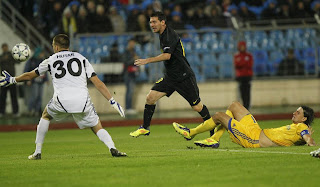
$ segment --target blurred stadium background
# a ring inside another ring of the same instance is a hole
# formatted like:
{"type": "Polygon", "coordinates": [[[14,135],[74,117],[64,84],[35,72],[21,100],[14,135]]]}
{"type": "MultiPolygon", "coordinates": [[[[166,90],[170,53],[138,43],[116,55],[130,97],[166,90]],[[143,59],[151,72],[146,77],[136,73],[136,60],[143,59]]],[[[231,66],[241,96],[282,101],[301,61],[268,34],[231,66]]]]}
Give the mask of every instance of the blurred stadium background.
{"type": "MultiPolygon", "coordinates": [[[[320,11],[320,2],[316,0],[287,0],[278,1],[270,0],[249,1],[225,0],[180,1],[160,0],[120,0],[109,1],[105,0],[88,1],[84,0],[74,1],[44,1],[34,0],[16,1],[0,0],[0,17],[1,43],[7,42],[11,48],[16,43],[25,42],[33,49],[40,46],[46,49],[48,55],[52,53],[51,46],[51,38],[57,33],[65,32],[72,38],[72,50],[78,51],[89,59],[94,66],[100,77],[108,86],[120,103],[125,104],[125,87],[123,83],[123,65],[121,61],[111,61],[110,56],[115,52],[111,50],[116,43],[120,55],[125,49],[129,38],[136,38],[139,42],[136,46],[136,51],[141,58],[153,56],[160,53],[158,35],[151,33],[148,26],[148,19],[141,23],[145,26],[135,29],[141,22],[137,20],[140,15],[147,17],[153,10],[163,10],[168,16],[168,23],[174,27],[180,35],[187,57],[196,75],[202,99],[212,111],[227,107],[233,101],[239,99],[233,64],[233,55],[237,50],[237,42],[243,40],[247,42],[248,51],[252,53],[254,58],[254,79],[252,83],[252,111],[262,113],[287,113],[286,107],[295,107],[301,104],[311,105],[317,108],[319,104],[320,86],[318,79],[319,75],[319,39],[320,19],[318,15],[320,11]],[[89,17],[89,2],[94,2],[96,6],[101,5],[105,10],[105,16],[111,18],[114,10],[124,20],[126,27],[118,32],[115,28],[106,32],[98,30],[89,31],[96,25],[95,20],[87,20],[87,26],[85,30],[71,24],[67,24],[62,20],[78,16],[68,10],[75,4],[79,11],[85,8],[89,17]],[[290,48],[294,49],[295,55],[304,65],[304,74],[300,76],[277,76],[277,67],[290,48]],[[253,16],[245,16],[242,12],[243,7],[252,12],[253,16]],[[271,4],[275,6],[272,11],[268,12],[271,4]],[[219,12],[218,16],[214,16],[213,10],[219,12]],[[175,17],[179,17],[181,21],[176,22],[175,17]]],[[[163,63],[147,64],[140,72],[135,95],[134,108],[139,111],[143,111],[145,97],[154,82],[162,77],[163,63]]],[[[180,116],[195,116],[187,103],[178,94],[174,94],[170,100],[165,98],[159,101],[156,112],[163,112],[159,117],[170,116],[171,111],[183,111],[180,116]]],[[[90,94],[99,114],[112,114],[115,112],[107,107],[105,101],[95,89],[90,86],[90,94]]],[[[44,92],[43,105],[51,98],[53,90],[51,85],[47,85],[44,92]]],[[[20,112],[22,115],[26,110],[23,99],[19,98],[20,112]]],[[[17,74],[22,73],[24,62],[16,66],[17,74]]],[[[12,110],[8,107],[7,112],[12,110]]]]}

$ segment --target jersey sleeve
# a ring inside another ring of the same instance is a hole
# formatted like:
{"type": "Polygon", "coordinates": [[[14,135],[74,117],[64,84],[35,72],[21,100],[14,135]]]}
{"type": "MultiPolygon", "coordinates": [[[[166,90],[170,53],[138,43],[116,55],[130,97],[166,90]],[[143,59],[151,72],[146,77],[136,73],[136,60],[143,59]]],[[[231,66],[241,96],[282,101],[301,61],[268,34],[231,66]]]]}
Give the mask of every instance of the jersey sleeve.
{"type": "Polygon", "coordinates": [[[174,52],[176,45],[177,45],[179,40],[180,40],[179,36],[175,33],[170,33],[168,37],[165,38],[163,42],[163,46],[162,49],[163,53],[167,53],[172,54],[174,52]]]}
{"type": "Polygon", "coordinates": [[[48,70],[49,72],[49,59],[44,59],[46,60],[43,60],[35,70],[36,74],[41,75],[41,76],[44,75],[48,70]]]}
{"type": "Polygon", "coordinates": [[[92,66],[86,58],[84,61],[84,65],[87,78],[90,78],[96,75],[96,74],[92,66]]]}
{"type": "Polygon", "coordinates": [[[298,128],[298,132],[300,135],[302,137],[307,134],[311,134],[309,132],[308,126],[304,124],[299,124],[298,128]]]}

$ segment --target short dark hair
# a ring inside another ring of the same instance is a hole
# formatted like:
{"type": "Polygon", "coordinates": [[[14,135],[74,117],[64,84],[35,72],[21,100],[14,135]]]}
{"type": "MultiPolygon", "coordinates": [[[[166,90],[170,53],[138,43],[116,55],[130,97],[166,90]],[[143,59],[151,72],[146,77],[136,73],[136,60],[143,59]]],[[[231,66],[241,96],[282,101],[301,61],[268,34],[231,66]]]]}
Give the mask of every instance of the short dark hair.
{"type": "Polygon", "coordinates": [[[155,11],[157,12],[153,12],[150,17],[158,17],[159,21],[160,21],[164,20],[166,23],[166,20],[167,22],[166,17],[164,13],[160,11],[155,11]]]}
{"type": "Polygon", "coordinates": [[[68,49],[70,45],[70,41],[68,36],[65,34],[59,34],[57,35],[53,38],[53,40],[54,44],[62,48],[67,49],[68,49]]]}
{"type": "Polygon", "coordinates": [[[307,106],[303,106],[305,105],[301,106],[304,112],[304,117],[308,118],[307,119],[304,123],[309,126],[311,125],[314,119],[314,110],[311,108],[307,106]]]}

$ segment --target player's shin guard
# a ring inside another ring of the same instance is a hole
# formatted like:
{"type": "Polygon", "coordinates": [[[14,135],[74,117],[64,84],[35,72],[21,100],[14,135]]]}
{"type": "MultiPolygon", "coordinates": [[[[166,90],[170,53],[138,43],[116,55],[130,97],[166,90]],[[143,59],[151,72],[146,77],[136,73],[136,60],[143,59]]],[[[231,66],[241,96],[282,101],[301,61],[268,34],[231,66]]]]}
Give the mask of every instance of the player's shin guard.
{"type": "Polygon", "coordinates": [[[36,142],[35,140],[36,146],[35,154],[40,153],[41,153],[42,147],[42,145],[44,141],[44,139],[49,127],[50,121],[46,120],[42,118],[41,118],[37,127],[36,142]]]}
{"type": "Polygon", "coordinates": [[[201,111],[199,112],[198,112],[201,116],[203,120],[204,121],[205,121],[211,118],[211,116],[206,106],[207,105],[203,105],[203,107],[201,111]]]}
{"type": "Polygon", "coordinates": [[[99,138],[109,149],[110,150],[112,148],[116,149],[115,146],[115,145],[111,137],[108,132],[104,129],[100,129],[96,134],[99,138]]]}
{"type": "Polygon", "coordinates": [[[145,104],[143,124],[143,128],[148,129],[150,125],[152,117],[154,113],[156,105],[151,105],[145,104]]]}
{"type": "Polygon", "coordinates": [[[196,127],[197,128],[190,129],[190,136],[193,136],[200,133],[212,130],[216,127],[216,125],[211,116],[210,118],[203,123],[196,127]]]}

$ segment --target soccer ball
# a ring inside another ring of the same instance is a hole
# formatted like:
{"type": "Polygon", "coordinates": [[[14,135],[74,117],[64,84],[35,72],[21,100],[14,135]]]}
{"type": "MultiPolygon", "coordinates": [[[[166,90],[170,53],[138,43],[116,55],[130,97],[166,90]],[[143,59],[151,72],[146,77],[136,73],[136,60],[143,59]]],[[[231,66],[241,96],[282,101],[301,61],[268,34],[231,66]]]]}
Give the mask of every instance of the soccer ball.
{"type": "Polygon", "coordinates": [[[12,55],[14,59],[20,62],[25,61],[30,57],[31,53],[30,48],[27,44],[23,43],[18,43],[20,44],[16,44],[12,49],[12,55]]]}

